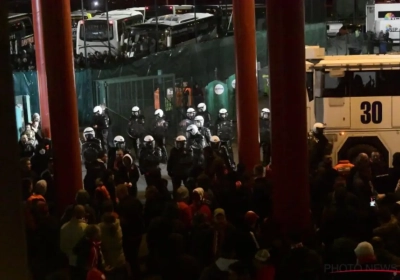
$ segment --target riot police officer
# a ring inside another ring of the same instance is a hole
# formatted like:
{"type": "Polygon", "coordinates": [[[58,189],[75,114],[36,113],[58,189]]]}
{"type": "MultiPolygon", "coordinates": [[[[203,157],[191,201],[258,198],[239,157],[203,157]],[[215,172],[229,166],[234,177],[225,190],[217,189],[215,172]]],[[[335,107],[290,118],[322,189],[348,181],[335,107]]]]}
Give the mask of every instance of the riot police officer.
{"type": "Polygon", "coordinates": [[[271,153],[270,146],[271,148],[270,133],[270,121],[269,117],[270,115],[270,111],[268,108],[264,108],[261,110],[260,117],[259,125],[260,137],[260,146],[262,150],[263,158],[263,165],[266,166],[269,164],[271,153]]]}
{"type": "Polygon", "coordinates": [[[197,116],[199,116],[203,117],[204,123],[204,127],[209,128],[211,127],[211,116],[209,112],[207,110],[206,104],[204,103],[199,103],[197,107],[197,116]]]}
{"type": "Polygon", "coordinates": [[[145,136],[145,129],[144,127],[145,123],[145,119],[144,115],[142,115],[139,107],[135,105],[132,109],[132,113],[129,120],[128,126],[128,130],[127,132],[130,138],[132,139],[134,151],[137,158],[139,157],[139,151],[143,137],[145,136]]]}
{"type": "Polygon", "coordinates": [[[108,137],[110,122],[110,118],[109,120],[108,114],[103,114],[103,110],[101,106],[95,106],[93,110],[94,115],[93,116],[92,127],[94,128],[95,132],[96,138],[100,139],[103,151],[107,152],[108,150],[108,137]]]}
{"type": "Polygon", "coordinates": [[[96,161],[99,154],[102,149],[101,146],[101,140],[97,139],[95,136],[95,132],[93,128],[92,127],[88,127],[83,131],[83,135],[84,141],[82,145],[82,152],[83,158],[85,162],[85,166],[86,166],[95,162],[96,161]]]}
{"type": "Polygon", "coordinates": [[[211,132],[209,128],[205,127],[204,126],[204,118],[200,115],[199,115],[195,117],[195,124],[198,128],[200,133],[204,136],[205,139],[207,144],[209,145],[210,143],[211,136],[211,132]]]}
{"type": "Polygon", "coordinates": [[[126,143],[124,137],[123,137],[119,135],[115,137],[113,141],[114,147],[109,149],[108,156],[107,168],[110,169],[112,169],[116,158],[116,153],[118,150],[122,150],[123,151],[123,155],[130,154],[129,152],[126,148],[126,143]]]}
{"type": "Polygon", "coordinates": [[[162,160],[163,163],[166,163],[168,159],[168,154],[166,148],[166,140],[168,129],[168,122],[165,118],[163,110],[159,109],[157,109],[154,114],[155,116],[155,121],[153,125],[152,134],[154,138],[156,146],[160,148],[162,152],[163,159],[162,160]]]}
{"type": "Polygon", "coordinates": [[[199,131],[198,127],[193,124],[188,126],[187,131],[188,138],[187,139],[188,146],[193,150],[194,162],[194,166],[198,166],[202,165],[204,161],[203,150],[207,145],[205,138],[199,131]]]}
{"type": "Polygon", "coordinates": [[[186,114],[186,118],[179,123],[179,129],[178,133],[184,135],[186,134],[186,130],[189,125],[194,124],[194,120],[196,113],[194,109],[192,108],[188,108],[186,114]]]}
{"type": "Polygon", "coordinates": [[[231,170],[235,170],[236,166],[235,163],[231,157],[228,150],[226,146],[222,145],[222,142],[218,136],[215,135],[211,137],[211,145],[210,145],[212,149],[218,156],[224,160],[226,167],[230,169],[231,170]]]}
{"type": "Polygon", "coordinates": [[[315,170],[318,166],[324,159],[325,155],[330,155],[332,151],[332,146],[324,134],[325,126],[324,124],[318,122],[313,125],[311,139],[309,139],[310,149],[310,170],[311,172],[315,170]]]}
{"type": "Polygon", "coordinates": [[[168,160],[167,169],[168,175],[171,177],[174,191],[181,186],[182,181],[185,184],[190,175],[193,165],[193,149],[187,147],[187,141],[185,136],[181,135],[176,138],[175,142],[175,146],[170,150],[170,156],[168,160]]]}
{"type": "Polygon", "coordinates": [[[162,152],[160,148],[155,146],[155,139],[150,135],[146,135],[148,136],[144,137],[143,146],[140,150],[139,163],[139,168],[142,174],[144,174],[146,181],[146,183],[148,183],[149,175],[152,171],[159,169],[159,165],[162,160],[162,152]]]}
{"type": "Polygon", "coordinates": [[[228,114],[227,109],[223,108],[219,110],[219,112],[218,119],[217,119],[215,127],[216,129],[215,133],[219,138],[221,142],[221,145],[226,146],[227,149],[232,160],[233,162],[234,160],[233,152],[232,148],[233,132],[233,121],[228,119],[228,114]]]}

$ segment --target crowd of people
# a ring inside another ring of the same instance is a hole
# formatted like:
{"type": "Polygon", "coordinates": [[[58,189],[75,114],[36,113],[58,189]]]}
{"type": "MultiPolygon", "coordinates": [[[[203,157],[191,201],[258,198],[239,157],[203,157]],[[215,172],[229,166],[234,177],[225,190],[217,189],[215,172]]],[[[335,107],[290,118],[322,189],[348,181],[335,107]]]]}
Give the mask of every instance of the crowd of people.
{"type": "MultiPolygon", "coordinates": [[[[79,55],[74,54],[74,64],[76,69],[89,68],[97,69],[106,67],[112,65],[117,65],[125,62],[129,58],[126,52],[122,54],[117,56],[109,55],[107,52],[103,53],[97,52],[93,54],[89,53],[86,60],[83,54],[79,55]]],[[[11,63],[13,71],[18,71],[16,72],[25,71],[36,70],[36,58],[35,54],[34,47],[33,47],[16,54],[11,54],[11,63]]]]}
{"type": "MultiPolygon", "coordinates": [[[[103,137],[105,127],[94,121],[92,131],[86,130],[86,139],[100,147],[99,151],[88,149],[84,157],[87,173],[84,180],[84,188],[77,192],[75,202],[58,214],[51,141],[40,136],[40,116],[36,115],[21,137],[26,141],[35,141],[34,153],[21,155],[22,184],[25,209],[29,262],[33,279],[70,279],[74,280],[111,279],[121,280],[140,279],[182,279],[193,280],[254,279],[258,280],[279,279],[396,279],[393,273],[400,265],[400,152],[393,155],[392,169],[386,166],[377,150],[368,155],[361,153],[352,164],[344,161],[333,167],[328,143],[324,139],[324,126],[316,123],[312,136],[317,140],[311,150],[310,177],[310,209],[312,224],[306,232],[294,232],[282,237],[273,220],[273,195],[272,183],[273,165],[256,165],[250,173],[248,167],[230,162],[227,148],[221,153],[221,145],[203,147],[204,160],[199,164],[198,158],[190,157],[194,167],[187,171],[188,161],[176,160],[189,153],[192,146],[186,136],[179,134],[170,153],[163,156],[162,149],[156,149],[155,139],[148,134],[137,151],[126,151],[125,140],[117,137],[113,147],[107,147],[96,136],[103,137]],[[146,186],[144,202],[138,195],[137,184],[140,176],[145,176],[146,186]],[[160,168],[163,161],[167,163],[167,170],[172,180],[166,179],[160,168]]],[[[139,109],[134,106],[131,121],[144,122],[139,109]]],[[[110,121],[96,105],[94,120],[110,121]]],[[[269,119],[269,109],[261,111],[261,118],[269,119]]],[[[193,131],[193,125],[186,123],[188,136],[193,131]]],[[[155,121],[164,125],[162,118],[155,121]]],[[[157,109],[155,115],[161,116],[157,109]]],[[[192,114],[187,116],[191,121],[192,114]]]]}

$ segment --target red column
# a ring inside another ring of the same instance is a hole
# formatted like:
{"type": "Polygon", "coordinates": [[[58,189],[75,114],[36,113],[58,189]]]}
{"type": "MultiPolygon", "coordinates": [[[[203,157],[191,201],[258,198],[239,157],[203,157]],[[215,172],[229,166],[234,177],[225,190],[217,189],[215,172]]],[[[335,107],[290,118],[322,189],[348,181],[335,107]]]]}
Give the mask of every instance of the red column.
{"type": "Polygon", "coordinates": [[[0,197],[0,223],[1,227],[0,234],[0,270],[0,279],[29,279],[29,271],[27,257],[25,229],[23,222],[23,210],[21,203],[21,178],[19,172],[19,157],[17,139],[15,105],[12,76],[12,71],[9,63],[10,59],[9,36],[8,32],[7,7],[4,3],[0,5],[0,26],[4,27],[0,29],[0,61],[2,61],[2,70],[0,80],[0,86],[2,93],[0,104],[0,120],[7,120],[0,123],[1,138],[1,142],[8,145],[1,150],[0,157],[0,166],[1,190],[2,194],[0,197]]]}
{"type": "Polygon", "coordinates": [[[82,189],[82,167],[80,157],[79,129],[76,92],[75,85],[72,40],[72,35],[70,1],[36,0],[41,2],[43,25],[43,39],[45,50],[45,56],[50,115],[51,117],[51,127],[54,152],[55,184],[57,188],[58,198],[58,203],[60,210],[64,210],[67,205],[73,202],[77,190],[82,189]]]}
{"type": "Polygon", "coordinates": [[[234,25],[234,29],[236,68],[236,89],[238,144],[239,162],[245,164],[248,170],[252,170],[255,165],[260,163],[259,132],[258,96],[256,72],[256,58],[255,15],[255,8],[254,1],[233,0],[234,25]]]}
{"type": "Polygon", "coordinates": [[[305,76],[304,1],[300,0],[267,0],[267,15],[268,37],[269,63],[271,94],[271,121],[272,149],[272,161],[274,196],[274,216],[282,228],[282,233],[288,233],[289,231],[306,229],[310,224],[309,199],[308,166],[307,131],[306,117],[305,76]]]}
{"type": "Polygon", "coordinates": [[[41,0],[32,0],[32,11],[34,31],[35,41],[36,66],[37,70],[38,82],[39,95],[40,111],[42,132],[45,137],[51,138],[50,129],[50,120],[49,109],[48,96],[47,79],[45,65],[45,51],[43,41],[43,23],[42,19],[43,15],[41,7],[41,0]]]}

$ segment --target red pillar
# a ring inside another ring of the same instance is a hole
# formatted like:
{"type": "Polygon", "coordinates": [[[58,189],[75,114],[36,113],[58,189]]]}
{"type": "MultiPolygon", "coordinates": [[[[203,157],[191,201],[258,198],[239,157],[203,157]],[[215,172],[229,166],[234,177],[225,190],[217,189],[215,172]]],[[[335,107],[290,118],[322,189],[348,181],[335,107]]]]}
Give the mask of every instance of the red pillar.
{"type": "Polygon", "coordinates": [[[36,66],[37,70],[38,83],[39,95],[40,111],[42,132],[45,137],[51,138],[50,129],[50,118],[49,111],[48,94],[47,79],[45,65],[45,52],[43,42],[43,15],[40,0],[32,0],[32,11],[34,31],[35,41],[36,66]]]}
{"type": "Polygon", "coordinates": [[[50,115],[51,117],[51,127],[54,152],[55,182],[57,188],[59,208],[63,211],[66,206],[74,201],[75,195],[78,190],[82,188],[82,167],[80,157],[79,128],[73,59],[72,36],[70,1],[36,0],[41,2],[43,25],[43,41],[45,49],[45,56],[50,115]]]}
{"type": "Polygon", "coordinates": [[[271,94],[271,121],[272,149],[272,161],[274,196],[274,215],[284,234],[296,230],[296,231],[306,229],[310,224],[309,199],[308,166],[307,131],[306,114],[305,77],[304,0],[267,0],[267,15],[268,37],[269,63],[271,94]]]}
{"type": "Polygon", "coordinates": [[[256,63],[257,59],[256,54],[255,19],[255,8],[254,1],[233,0],[234,25],[234,29],[236,68],[236,94],[238,134],[238,146],[239,162],[246,165],[247,170],[252,170],[255,165],[260,163],[259,132],[258,96],[256,72],[256,63]]]}
{"type": "Polygon", "coordinates": [[[10,57],[8,26],[7,16],[8,17],[7,7],[4,3],[0,5],[0,34],[0,61],[2,61],[2,70],[0,80],[0,86],[2,93],[0,104],[0,119],[5,121],[0,121],[0,130],[2,132],[2,143],[7,143],[7,146],[1,150],[0,157],[0,165],[1,191],[3,195],[0,196],[0,223],[1,227],[0,234],[0,270],[0,279],[29,279],[29,271],[27,257],[25,229],[23,221],[23,210],[21,203],[21,178],[19,172],[19,154],[17,140],[15,105],[11,67],[9,63],[10,57]]]}

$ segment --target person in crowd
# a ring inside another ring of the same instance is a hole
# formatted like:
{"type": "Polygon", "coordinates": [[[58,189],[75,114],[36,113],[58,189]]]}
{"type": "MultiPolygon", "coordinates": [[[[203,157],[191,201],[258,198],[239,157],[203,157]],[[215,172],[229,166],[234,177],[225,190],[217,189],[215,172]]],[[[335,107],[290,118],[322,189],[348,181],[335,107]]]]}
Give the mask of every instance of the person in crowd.
{"type": "Polygon", "coordinates": [[[208,201],[205,200],[204,195],[204,190],[201,188],[197,188],[193,190],[192,197],[192,204],[190,205],[192,212],[193,215],[200,213],[204,214],[207,220],[211,222],[212,220],[212,214],[210,209],[208,205],[208,201]]]}
{"type": "Polygon", "coordinates": [[[185,225],[185,226],[188,230],[191,228],[192,224],[192,210],[190,206],[188,205],[190,197],[189,190],[184,186],[180,186],[176,191],[176,199],[179,210],[179,213],[180,219],[185,225]]]}
{"type": "Polygon", "coordinates": [[[72,279],[85,279],[85,272],[82,268],[78,266],[77,261],[77,255],[74,251],[75,247],[78,243],[83,238],[85,229],[86,229],[87,225],[85,218],[85,208],[81,205],[76,205],[73,210],[73,215],[69,222],[65,223],[61,228],[60,235],[60,247],[62,252],[68,257],[71,274],[72,279]]]}
{"type": "Polygon", "coordinates": [[[85,221],[89,224],[93,224],[97,222],[95,211],[91,205],[91,199],[89,194],[86,190],[80,189],[76,194],[75,199],[75,203],[67,207],[62,217],[61,218],[61,224],[65,224],[66,223],[74,216],[74,210],[77,205],[81,206],[84,208],[85,212],[85,221]]]}
{"type": "Polygon", "coordinates": [[[103,254],[105,266],[109,268],[106,272],[107,279],[123,280],[127,280],[130,272],[130,268],[126,261],[125,256],[123,249],[123,242],[122,231],[119,220],[111,213],[105,213],[102,218],[102,221],[99,226],[101,233],[100,237],[101,245],[101,249],[103,254]]]}

